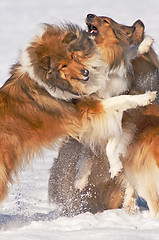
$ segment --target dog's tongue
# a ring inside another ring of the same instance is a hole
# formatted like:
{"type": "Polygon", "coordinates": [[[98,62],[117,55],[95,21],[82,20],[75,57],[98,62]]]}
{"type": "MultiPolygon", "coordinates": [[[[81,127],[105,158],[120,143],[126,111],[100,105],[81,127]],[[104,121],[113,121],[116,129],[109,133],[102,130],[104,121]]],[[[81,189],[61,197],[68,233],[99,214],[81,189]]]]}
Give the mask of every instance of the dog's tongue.
{"type": "Polygon", "coordinates": [[[87,23],[88,29],[90,34],[97,34],[97,29],[93,24],[89,23],[88,25],[87,23]]]}

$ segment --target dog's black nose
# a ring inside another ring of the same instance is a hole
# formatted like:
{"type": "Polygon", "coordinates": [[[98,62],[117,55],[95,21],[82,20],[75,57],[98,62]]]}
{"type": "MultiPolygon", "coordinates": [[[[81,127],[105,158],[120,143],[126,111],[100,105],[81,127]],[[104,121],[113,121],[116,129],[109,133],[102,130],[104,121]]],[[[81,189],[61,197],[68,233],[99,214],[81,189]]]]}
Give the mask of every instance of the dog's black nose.
{"type": "Polygon", "coordinates": [[[86,68],[83,72],[83,76],[85,77],[88,77],[89,73],[89,72],[86,68]]]}
{"type": "Polygon", "coordinates": [[[88,14],[87,17],[87,19],[92,20],[96,17],[95,16],[94,14],[88,14]]]}

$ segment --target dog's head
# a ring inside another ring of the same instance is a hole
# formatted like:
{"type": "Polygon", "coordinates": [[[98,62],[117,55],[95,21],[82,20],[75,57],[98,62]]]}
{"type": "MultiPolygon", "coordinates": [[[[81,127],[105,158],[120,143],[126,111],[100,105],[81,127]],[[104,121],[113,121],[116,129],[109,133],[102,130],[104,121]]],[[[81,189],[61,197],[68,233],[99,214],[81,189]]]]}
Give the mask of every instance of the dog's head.
{"type": "Polygon", "coordinates": [[[37,36],[29,45],[25,50],[23,55],[22,66],[27,65],[27,70],[31,78],[35,80],[42,86],[50,91],[56,97],[63,98],[54,93],[57,89],[64,93],[68,96],[70,94],[74,95],[74,97],[86,94],[85,89],[86,84],[89,80],[89,70],[85,67],[85,62],[88,57],[93,54],[93,44],[85,32],[79,29],[67,26],[62,28],[56,26],[46,25],[44,30],[42,34],[37,36]],[[83,44],[87,42],[84,50],[83,44]],[[27,58],[27,63],[25,62],[27,58]]]}
{"type": "Polygon", "coordinates": [[[101,45],[106,42],[108,44],[116,43],[119,42],[125,44],[131,45],[135,45],[139,43],[143,40],[144,34],[144,24],[139,20],[136,21],[132,26],[128,26],[120,24],[116,22],[112,19],[108,17],[101,16],[97,16],[93,14],[88,14],[85,21],[86,21],[87,26],[89,35],[94,37],[97,44],[97,45],[101,45]]]}

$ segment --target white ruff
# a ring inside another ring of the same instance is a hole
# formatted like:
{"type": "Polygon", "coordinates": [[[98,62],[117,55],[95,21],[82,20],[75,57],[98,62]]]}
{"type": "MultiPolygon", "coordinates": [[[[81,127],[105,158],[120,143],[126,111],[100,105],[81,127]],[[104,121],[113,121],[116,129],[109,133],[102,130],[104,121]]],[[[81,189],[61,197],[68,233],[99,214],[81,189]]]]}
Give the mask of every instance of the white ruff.
{"type": "Polygon", "coordinates": [[[101,98],[107,98],[121,94],[127,90],[128,90],[129,84],[127,77],[126,78],[127,69],[124,63],[124,62],[117,68],[113,70],[109,71],[109,64],[104,61],[102,56],[99,50],[97,49],[93,56],[86,62],[87,69],[90,71],[90,79],[87,84],[86,87],[86,92],[90,94],[93,93],[97,93],[98,97],[101,98]]]}

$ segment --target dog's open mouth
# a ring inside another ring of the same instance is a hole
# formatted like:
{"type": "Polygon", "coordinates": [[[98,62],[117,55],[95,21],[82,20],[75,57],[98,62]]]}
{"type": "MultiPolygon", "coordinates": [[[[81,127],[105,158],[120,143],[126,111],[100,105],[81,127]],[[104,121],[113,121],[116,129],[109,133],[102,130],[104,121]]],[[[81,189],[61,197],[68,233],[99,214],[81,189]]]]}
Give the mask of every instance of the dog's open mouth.
{"type": "Polygon", "coordinates": [[[98,30],[96,26],[95,27],[92,23],[88,23],[87,21],[86,25],[87,23],[87,32],[92,35],[94,35],[94,36],[98,34],[98,30]]]}

